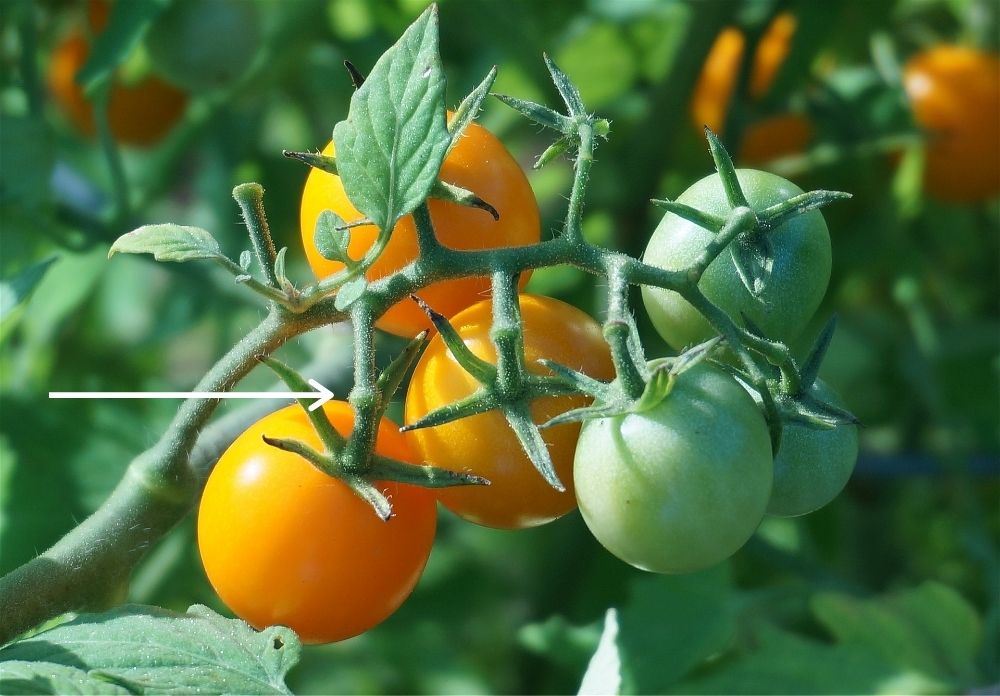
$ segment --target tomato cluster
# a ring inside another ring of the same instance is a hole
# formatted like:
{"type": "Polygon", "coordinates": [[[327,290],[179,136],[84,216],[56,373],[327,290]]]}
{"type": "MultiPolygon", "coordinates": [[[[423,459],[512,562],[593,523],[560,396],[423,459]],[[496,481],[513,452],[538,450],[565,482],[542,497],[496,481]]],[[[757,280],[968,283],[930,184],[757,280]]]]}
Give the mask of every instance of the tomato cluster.
{"type": "MultiPolygon", "coordinates": [[[[337,640],[361,633],[387,617],[412,590],[430,552],[435,529],[435,500],[469,522],[502,529],[520,529],[550,522],[578,507],[593,535],[611,552],[636,567],[663,573],[691,572],[721,562],[745,544],[765,514],[800,515],[827,504],[845,485],[858,451],[854,426],[823,430],[788,423],[775,457],[771,432],[755,393],[717,364],[695,359],[671,361],[668,387],[630,402],[626,409],[540,430],[561,491],[545,480],[507,419],[495,366],[503,366],[496,327],[497,302],[487,296],[491,279],[472,277],[438,283],[420,291],[441,330],[426,346],[413,371],[405,398],[405,433],[383,420],[378,430],[375,454],[485,478],[491,485],[428,489],[403,484],[373,482],[392,499],[393,515],[382,523],[344,481],[364,471],[343,472],[343,481],[263,439],[292,438],[311,446],[320,441],[301,408],[291,407],[264,418],[240,436],[218,462],[205,490],[197,527],[207,577],[230,608],[256,626],[283,622],[311,641],[337,640]],[[497,402],[462,417],[422,428],[428,415],[487,392],[497,402]]],[[[830,240],[822,215],[811,209],[769,229],[773,260],[766,289],[749,293],[730,253],[721,253],[703,272],[699,287],[706,298],[730,316],[743,318],[774,340],[789,341],[799,334],[816,310],[830,275],[830,240]]],[[[539,239],[538,207],[522,170],[494,136],[472,124],[443,162],[440,178],[471,191],[497,208],[500,220],[452,202],[430,202],[435,234],[443,244],[465,249],[528,245],[539,239]]],[[[519,360],[533,380],[552,375],[546,360],[571,370],[590,383],[618,384],[610,345],[600,324],[582,311],[551,297],[517,294],[519,360]]],[[[301,224],[306,256],[320,279],[344,267],[319,255],[312,237],[320,213],[331,209],[347,221],[360,218],[336,175],[313,170],[303,190],[301,224]]],[[[715,333],[698,311],[676,292],[644,286],[643,300],[656,329],[678,351],[715,333]]],[[[685,268],[704,252],[714,235],[669,212],[653,235],[644,257],[647,264],[673,270],[685,268]]],[[[735,172],[749,206],[758,212],[803,193],[793,184],[766,172],[741,170],[735,172]]],[[[413,221],[406,217],[398,223],[382,256],[366,270],[370,279],[384,277],[418,258],[413,221]]],[[[733,212],[719,173],[696,183],[677,200],[719,220],[733,212]]],[[[530,417],[536,425],[589,405],[590,396],[548,392],[530,402],[530,417]]],[[[386,311],[377,326],[408,337],[433,324],[416,304],[406,300],[386,311]]],[[[324,410],[338,432],[349,436],[353,414],[347,403],[329,403],[324,410]]],[[[374,235],[351,236],[349,255],[359,260],[374,242],[374,235]]],[[[828,387],[817,381],[807,386],[817,400],[840,405],[828,387]]],[[[666,362],[647,364],[649,388],[666,362]]]]}
{"type": "MultiPolygon", "coordinates": [[[[147,75],[131,81],[115,75],[108,97],[107,113],[109,129],[117,141],[134,146],[149,146],[162,139],[182,117],[187,105],[188,98],[186,93],[154,75],[147,75]]],[[[48,88],[54,102],[80,132],[92,137],[96,130],[93,106],[76,80],[77,74],[87,61],[91,48],[87,33],[81,29],[75,29],[59,41],[52,51],[46,73],[48,88]]],[[[88,4],[88,28],[90,33],[99,34],[106,27],[110,5],[104,0],[91,0],[88,4]]]]}

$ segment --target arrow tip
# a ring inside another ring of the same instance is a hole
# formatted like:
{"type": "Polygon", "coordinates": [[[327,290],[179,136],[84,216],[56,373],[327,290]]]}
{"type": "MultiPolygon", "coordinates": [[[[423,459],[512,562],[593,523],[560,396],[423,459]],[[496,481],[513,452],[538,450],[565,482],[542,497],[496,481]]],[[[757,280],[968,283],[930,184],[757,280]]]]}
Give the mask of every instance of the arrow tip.
{"type": "Polygon", "coordinates": [[[308,384],[317,391],[317,398],[308,408],[309,411],[313,411],[321,407],[334,397],[334,393],[328,389],[317,381],[313,379],[308,379],[308,384]]]}

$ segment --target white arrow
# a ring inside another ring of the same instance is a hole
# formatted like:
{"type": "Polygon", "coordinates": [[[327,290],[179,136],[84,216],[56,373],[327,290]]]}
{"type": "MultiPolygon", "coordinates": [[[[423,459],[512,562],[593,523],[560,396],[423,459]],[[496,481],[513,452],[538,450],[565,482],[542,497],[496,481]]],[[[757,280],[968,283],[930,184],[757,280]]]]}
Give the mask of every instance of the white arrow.
{"type": "Polygon", "coordinates": [[[49,392],[49,398],[54,399],[186,399],[190,398],[207,399],[317,399],[308,407],[309,411],[316,410],[332,398],[334,393],[313,379],[308,379],[308,384],[316,390],[311,392],[279,392],[275,391],[253,392],[171,392],[167,391],[157,392],[49,392]]]}

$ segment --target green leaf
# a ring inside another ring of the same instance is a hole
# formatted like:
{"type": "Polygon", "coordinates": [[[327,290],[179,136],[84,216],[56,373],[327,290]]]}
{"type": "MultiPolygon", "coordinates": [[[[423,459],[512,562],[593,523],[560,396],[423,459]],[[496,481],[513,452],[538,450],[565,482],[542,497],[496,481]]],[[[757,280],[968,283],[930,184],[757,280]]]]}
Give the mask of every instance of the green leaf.
{"type": "Polygon", "coordinates": [[[350,229],[342,218],[331,210],[323,210],[317,220],[314,232],[314,243],[321,256],[328,260],[346,263],[351,260],[348,254],[350,238],[350,229]]]}
{"type": "Polygon", "coordinates": [[[151,253],[157,261],[166,261],[181,262],[198,259],[217,259],[224,258],[217,242],[209,232],[200,228],[167,223],[143,226],[118,238],[112,245],[108,253],[109,259],[116,253],[130,253],[134,254],[151,253]]]}
{"type": "Polygon", "coordinates": [[[601,626],[597,622],[582,626],[572,624],[561,616],[553,616],[542,622],[527,624],[518,631],[517,639],[520,646],[526,650],[562,666],[578,669],[589,661],[597,648],[602,635],[601,626]]]}
{"type": "Polygon", "coordinates": [[[24,304],[52,264],[59,258],[54,255],[25,269],[13,278],[9,280],[0,281],[0,341],[10,330],[16,317],[13,312],[24,304]]]}
{"type": "Polygon", "coordinates": [[[3,663],[0,672],[0,693],[9,694],[52,694],[110,696],[135,693],[106,679],[99,673],[90,673],[86,670],[66,665],[48,662],[9,661],[3,663]]]}
{"type": "Polygon", "coordinates": [[[621,610],[618,642],[622,657],[623,693],[661,693],[709,657],[721,651],[731,642],[736,630],[735,602],[728,564],[724,563],[702,572],[678,576],[645,575],[631,582],[629,600],[621,610]]]}
{"type": "Polygon", "coordinates": [[[410,212],[425,200],[435,182],[451,139],[446,127],[444,101],[445,80],[438,52],[438,17],[436,5],[432,5],[406,31],[396,44],[377,61],[366,81],[353,95],[347,120],[336,124],[333,134],[337,155],[337,167],[349,198],[356,208],[382,230],[391,230],[398,218],[410,212]]]}
{"type": "Polygon", "coordinates": [[[918,672],[898,669],[887,664],[864,645],[831,645],[803,638],[765,624],[756,632],[755,651],[737,660],[725,662],[702,678],[671,686],[671,692],[687,694],[752,694],[775,693],[800,694],[918,694],[953,693],[946,685],[929,679],[918,672]]]}
{"type": "Polygon", "coordinates": [[[75,80],[88,92],[98,83],[108,78],[111,74],[125,59],[128,54],[140,41],[153,20],[170,4],[170,0],[145,0],[141,2],[117,2],[112,5],[107,27],[96,37],[88,59],[75,80]]]}
{"type": "Polygon", "coordinates": [[[344,311],[356,300],[362,295],[367,287],[367,282],[364,276],[359,275],[346,282],[339,290],[335,298],[334,304],[336,309],[340,311],[344,311]]]}
{"type": "Polygon", "coordinates": [[[622,659],[617,641],[619,630],[617,611],[612,608],[606,612],[603,630],[597,648],[590,661],[582,679],[578,694],[582,695],[591,695],[620,694],[622,683],[622,659]]]}
{"type": "Polygon", "coordinates": [[[287,251],[287,247],[283,247],[277,252],[274,264],[274,269],[275,277],[283,288],[290,285],[290,282],[287,277],[285,269],[285,258],[287,251]]]}
{"type": "MultiPolygon", "coordinates": [[[[290,693],[284,683],[286,673],[298,661],[301,645],[295,634],[285,627],[271,627],[259,633],[240,620],[226,619],[205,607],[192,606],[185,615],[154,607],[126,605],[105,613],[80,615],[77,619],[0,649],[0,663],[10,661],[57,664],[76,668],[90,676],[126,686],[129,690],[159,693],[234,693],[259,694],[290,693]]],[[[104,693],[118,693],[109,688],[104,693]]]]}
{"type": "Polygon", "coordinates": [[[983,634],[983,626],[974,608],[952,589],[935,582],[926,582],[916,588],[872,599],[861,599],[842,594],[827,593],[817,595],[812,602],[812,610],[822,624],[842,643],[863,648],[886,663],[925,674],[929,677],[963,685],[956,692],[975,684],[976,674],[975,660],[983,634]]]}

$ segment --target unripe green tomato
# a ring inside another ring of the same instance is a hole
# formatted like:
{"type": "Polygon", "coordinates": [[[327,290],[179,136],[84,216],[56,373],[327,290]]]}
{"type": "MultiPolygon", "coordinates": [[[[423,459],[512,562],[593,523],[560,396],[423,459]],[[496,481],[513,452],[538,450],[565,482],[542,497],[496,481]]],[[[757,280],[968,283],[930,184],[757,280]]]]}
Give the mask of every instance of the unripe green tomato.
{"type": "MultiPolygon", "coordinates": [[[[824,506],[833,500],[845,487],[854,469],[858,454],[858,433],[855,425],[841,425],[833,429],[814,428],[802,423],[789,423],[784,426],[779,449],[774,461],[774,484],[766,513],[778,516],[789,517],[807,514],[824,506]]],[[[834,391],[818,379],[812,387],[812,394],[820,400],[844,408],[843,404],[834,391]]]]}
{"type": "MultiPolygon", "coordinates": [[[[822,215],[814,210],[794,217],[768,233],[774,254],[772,273],[760,297],[754,297],[742,283],[731,254],[732,244],[710,263],[698,286],[707,298],[739,323],[743,313],[770,338],[788,343],[801,333],[818,307],[829,282],[832,261],[829,233],[822,215]]],[[[710,338],[715,332],[698,311],[677,293],[666,289],[643,286],[642,293],[645,307],[656,329],[668,344],[677,350],[710,338]]],[[[644,254],[644,262],[669,270],[684,270],[694,262],[714,237],[714,233],[668,212],[654,231],[644,254]]],[[[757,212],[804,192],[796,185],[774,174],[757,170],[741,169],[736,174],[750,206],[757,212]]],[[[718,216],[727,216],[731,209],[718,174],[712,174],[695,183],[678,197],[677,201],[718,216]]]]}
{"type": "Polygon", "coordinates": [[[259,18],[256,3],[251,0],[175,0],[157,19],[146,36],[145,44],[156,71],[169,81],[189,91],[205,91],[229,85],[244,74],[254,59],[260,38],[259,18]]]}
{"type": "Polygon", "coordinates": [[[752,398],[735,379],[715,366],[701,364],[679,375],[671,392],[657,405],[642,412],[587,421],[582,428],[575,453],[574,478],[577,501],[584,520],[598,541],[617,557],[638,568],[661,573],[689,573],[712,566],[733,554],[749,539],[763,517],[771,493],[772,457],[768,427],[752,398]]]}

